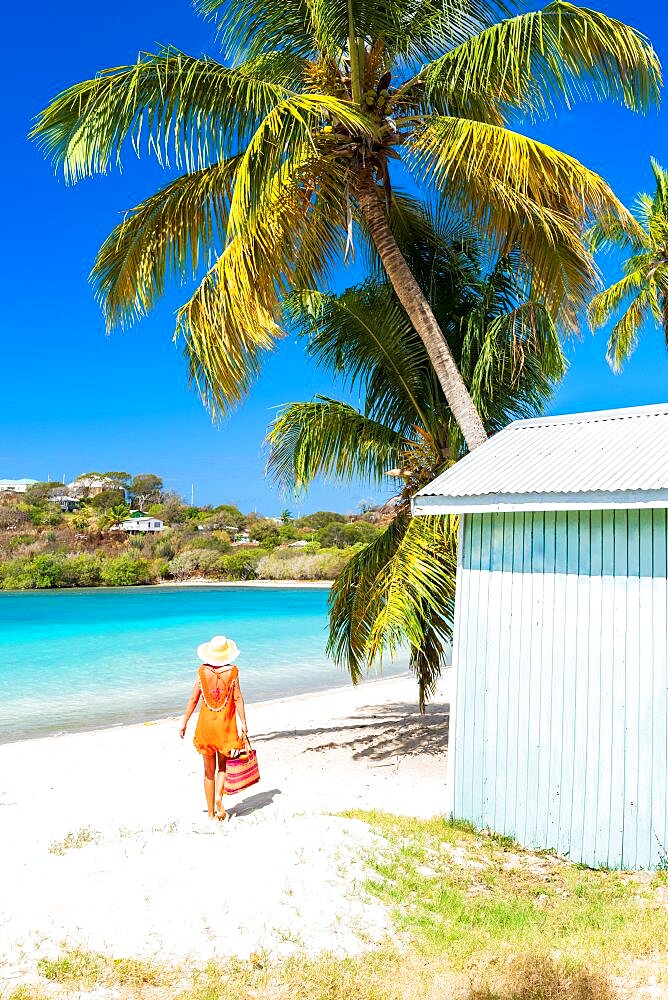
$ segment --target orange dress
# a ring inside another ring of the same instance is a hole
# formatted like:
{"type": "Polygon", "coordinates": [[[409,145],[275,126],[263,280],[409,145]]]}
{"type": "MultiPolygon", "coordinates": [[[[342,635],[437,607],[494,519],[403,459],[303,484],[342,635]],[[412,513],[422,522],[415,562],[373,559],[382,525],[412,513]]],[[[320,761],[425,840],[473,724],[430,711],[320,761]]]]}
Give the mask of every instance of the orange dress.
{"type": "Polygon", "coordinates": [[[229,755],[232,750],[242,749],[244,744],[238,733],[236,718],[236,707],[232,687],[238,675],[238,668],[233,666],[215,672],[203,664],[198,671],[201,695],[201,705],[193,741],[195,747],[201,754],[210,756],[217,752],[229,755]]]}

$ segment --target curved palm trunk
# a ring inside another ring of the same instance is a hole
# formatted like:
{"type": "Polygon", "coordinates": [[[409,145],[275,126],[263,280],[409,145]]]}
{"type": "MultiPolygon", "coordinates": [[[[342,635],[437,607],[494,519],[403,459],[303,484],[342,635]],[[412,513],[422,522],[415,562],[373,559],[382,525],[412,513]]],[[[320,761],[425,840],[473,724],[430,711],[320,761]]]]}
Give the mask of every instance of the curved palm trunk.
{"type": "Polygon", "coordinates": [[[453,415],[461,430],[469,450],[473,450],[488,439],[481,419],[459,371],[446,340],[421,289],[406,262],[394,237],[372,180],[368,176],[358,178],[357,195],[361,211],[386,272],[397,295],[425,346],[453,415]]]}

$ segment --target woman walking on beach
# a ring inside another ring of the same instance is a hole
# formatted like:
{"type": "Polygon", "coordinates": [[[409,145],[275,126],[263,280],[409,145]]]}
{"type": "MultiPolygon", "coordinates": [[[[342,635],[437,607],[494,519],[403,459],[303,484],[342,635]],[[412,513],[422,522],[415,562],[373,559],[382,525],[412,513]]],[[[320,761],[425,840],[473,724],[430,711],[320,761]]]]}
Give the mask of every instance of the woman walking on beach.
{"type": "Polygon", "coordinates": [[[243,749],[247,735],[247,728],[244,702],[239,683],[237,666],[233,664],[240,651],[233,641],[223,636],[215,636],[209,642],[201,644],[197,650],[197,655],[202,662],[186,709],[180,733],[181,738],[185,737],[187,724],[201,698],[202,702],[193,742],[197,751],[203,755],[204,769],[204,788],[209,819],[217,819],[224,822],[228,817],[222,803],[227,759],[233,751],[243,749]],[[241,722],[241,735],[237,727],[237,714],[241,722]]]}

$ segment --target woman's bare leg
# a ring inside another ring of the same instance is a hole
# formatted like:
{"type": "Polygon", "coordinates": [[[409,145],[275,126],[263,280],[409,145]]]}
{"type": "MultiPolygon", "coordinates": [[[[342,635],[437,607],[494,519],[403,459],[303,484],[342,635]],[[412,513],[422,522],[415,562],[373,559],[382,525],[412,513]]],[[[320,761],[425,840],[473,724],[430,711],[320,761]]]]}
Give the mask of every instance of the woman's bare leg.
{"type": "Polygon", "coordinates": [[[215,783],[216,765],[216,754],[210,755],[203,755],[204,767],[204,790],[206,799],[209,818],[215,817],[214,806],[215,783]]]}
{"type": "Polygon", "coordinates": [[[218,817],[221,821],[225,819],[227,815],[223,805],[223,797],[226,767],[226,756],[219,752],[217,756],[218,760],[218,770],[215,783],[215,810],[218,817]]]}

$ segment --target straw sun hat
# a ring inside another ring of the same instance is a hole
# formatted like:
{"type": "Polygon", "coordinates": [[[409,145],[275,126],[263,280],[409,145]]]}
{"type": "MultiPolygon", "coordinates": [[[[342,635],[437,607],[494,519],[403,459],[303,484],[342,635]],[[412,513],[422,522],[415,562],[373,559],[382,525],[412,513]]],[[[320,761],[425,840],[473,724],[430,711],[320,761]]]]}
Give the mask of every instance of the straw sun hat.
{"type": "Polygon", "coordinates": [[[213,666],[224,666],[233,662],[239,654],[239,649],[234,641],[223,636],[215,636],[208,642],[202,643],[197,649],[197,655],[202,662],[213,666]]]}

